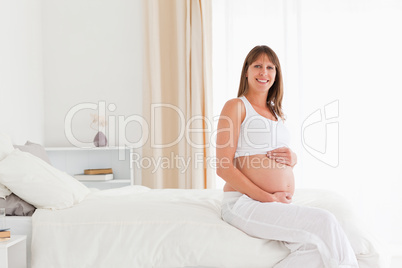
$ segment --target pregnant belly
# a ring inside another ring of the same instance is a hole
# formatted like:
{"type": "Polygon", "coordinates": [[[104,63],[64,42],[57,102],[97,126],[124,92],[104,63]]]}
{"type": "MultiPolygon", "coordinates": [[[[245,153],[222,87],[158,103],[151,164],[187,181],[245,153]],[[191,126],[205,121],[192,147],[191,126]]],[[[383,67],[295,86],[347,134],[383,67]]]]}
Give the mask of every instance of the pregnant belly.
{"type": "MultiPolygon", "coordinates": [[[[265,155],[254,155],[250,156],[246,156],[235,158],[235,165],[237,169],[238,169],[255,184],[264,190],[270,193],[281,192],[289,192],[293,195],[295,187],[294,176],[293,172],[292,167],[282,164],[270,159],[265,155]]],[[[230,185],[226,184],[223,191],[235,191],[230,185]]]]}

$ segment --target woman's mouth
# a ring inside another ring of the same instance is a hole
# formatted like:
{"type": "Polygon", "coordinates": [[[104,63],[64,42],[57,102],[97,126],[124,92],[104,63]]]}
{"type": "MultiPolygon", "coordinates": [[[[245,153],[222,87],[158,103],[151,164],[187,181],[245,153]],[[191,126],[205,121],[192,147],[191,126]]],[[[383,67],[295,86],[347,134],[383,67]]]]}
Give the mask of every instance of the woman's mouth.
{"type": "Polygon", "coordinates": [[[268,80],[256,79],[258,82],[263,83],[268,83],[268,80]]]}

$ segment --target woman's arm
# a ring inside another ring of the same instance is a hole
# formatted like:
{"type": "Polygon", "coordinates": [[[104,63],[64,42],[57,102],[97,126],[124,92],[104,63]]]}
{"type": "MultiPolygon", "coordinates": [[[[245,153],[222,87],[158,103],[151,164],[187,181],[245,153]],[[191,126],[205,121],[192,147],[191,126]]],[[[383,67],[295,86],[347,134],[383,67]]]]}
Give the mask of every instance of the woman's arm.
{"type": "Polygon", "coordinates": [[[237,191],[246,195],[255,200],[262,202],[268,202],[283,201],[285,193],[271,194],[261,189],[250,180],[234,166],[234,158],[237,147],[237,144],[240,131],[240,126],[245,116],[245,109],[241,100],[237,99],[232,99],[226,103],[223,109],[218,123],[216,148],[217,164],[217,175],[227,182],[229,185],[237,191]]]}

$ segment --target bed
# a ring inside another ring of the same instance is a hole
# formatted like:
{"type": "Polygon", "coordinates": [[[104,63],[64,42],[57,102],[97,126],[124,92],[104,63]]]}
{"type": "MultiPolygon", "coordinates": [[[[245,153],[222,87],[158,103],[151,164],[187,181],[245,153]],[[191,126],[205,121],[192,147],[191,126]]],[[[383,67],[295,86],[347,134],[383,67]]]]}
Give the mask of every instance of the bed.
{"type": "MultiPolygon", "coordinates": [[[[122,188],[92,192],[80,203],[70,208],[59,210],[37,209],[32,217],[32,267],[184,267],[272,267],[289,253],[286,247],[280,241],[266,241],[249,236],[222,221],[220,217],[220,203],[223,193],[219,190],[181,190],[175,189],[153,190],[140,186],[130,186],[122,188]]],[[[349,209],[343,208],[346,204],[336,194],[321,190],[299,189],[295,195],[295,203],[332,209],[344,227],[357,253],[360,267],[381,267],[379,255],[370,238],[358,229],[349,209]]],[[[20,223],[25,221],[25,226],[29,226],[29,217],[21,217],[20,223]]]]}
{"type": "MultiPolygon", "coordinates": [[[[26,234],[31,248],[30,264],[32,268],[55,267],[59,268],[102,267],[136,267],[140,268],[161,267],[216,267],[245,268],[272,267],[290,253],[281,241],[269,241],[251,237],[222,220],[220,214],[220,206],[223,195],[222,190],[191,190],[169,189],[158,190],[140,186],[131,186],[115,189],[99,191],[91,191],[72,177],[56,169],[45,161],[30,153],[5,146],[0,140],[0,194],[10,194],[11,192],[37,208],[31,217],[9,217],[9,223],[13,234],[26,234]]],[[[338,219],[352,243],[361,268],[375,268],[382,267],[378,248],[370,236],[363,232],[344,198],[329,191],[300,189],[294,195],[294,203],[309,206],[319,207],[330,210],[338,219]]]]}

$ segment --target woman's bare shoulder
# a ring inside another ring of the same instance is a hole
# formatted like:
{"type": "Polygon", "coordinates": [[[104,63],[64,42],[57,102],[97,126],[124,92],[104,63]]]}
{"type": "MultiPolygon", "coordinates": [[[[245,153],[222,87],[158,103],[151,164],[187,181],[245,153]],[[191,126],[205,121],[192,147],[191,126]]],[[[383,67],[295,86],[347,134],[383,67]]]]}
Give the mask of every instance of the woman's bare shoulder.
{"type": "Polygon", "coordinates": [[[234,98],[229,100],[225,103],[223,110],[224,111],[230,112],[237,111],[240,109],[242,109],[243,111],[244,105],[244,104],[242,100],[238,98],[234,98]]]}
{"type": "Polygon", "coordinates": [[[245,108],[244,104],[242,100],[238,98],[234,98],[227,101],[224,106],[221,113],[221,119],[228,117],[233,119],[237,118],[236,121],[238,120],[242,123],[245,117],[245,108]]]}
{"type": "Polygon", "coordinates": [[[243,103],[243,101],[239,98],[235,98],[228,100],[225,104],[225,105],[228,104],[230,105],[233,104],[243,103]]]}

